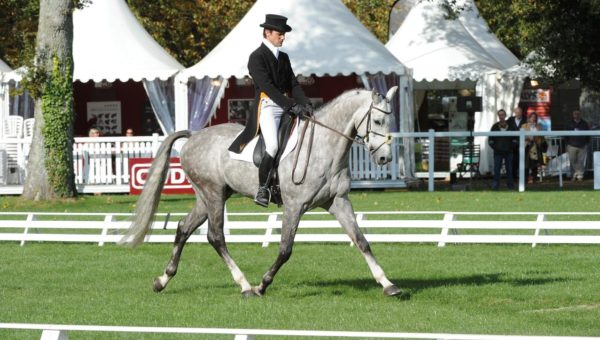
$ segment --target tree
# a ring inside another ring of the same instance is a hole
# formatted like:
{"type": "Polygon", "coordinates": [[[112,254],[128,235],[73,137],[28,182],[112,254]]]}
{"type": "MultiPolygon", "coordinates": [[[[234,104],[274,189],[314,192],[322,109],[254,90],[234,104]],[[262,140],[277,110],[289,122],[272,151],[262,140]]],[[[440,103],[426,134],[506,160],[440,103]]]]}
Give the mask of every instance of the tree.
{"type": "Polygon", "coordinates": [[[39,2],[27,0],[0,0],[0,56],[8,63],[15,68],[22,65],[21,61],[30,59],[33,55],[33,48],[35,44],[35,35],[37,27],[37,19],[39,12],[39,2]]]}
{"type": "Polygon", "coordinates": [[[552,1],[530,0],[478,0],[478,7],[493,31],[518,57],[524,58],[543,79],[551,85],[556,85],[572,79],[579,79],[582,87],[580,106],[585,115],[590,119],[597,121],[600,117],[600,48],[597,42],[600,31],[600,2],[596,0],[556,0],[552,1]]]}
{"type": "Polygon", "coordinates": [[[39,21],[36,42],[34,64],[30,66],[25,83],[35,98],[35,127],[27,167],[27,175],[22,196],[27,199],[44,200],[59,197],[73,197],[77,193],[74,181],[73,159],[72,150],[74,112],[72,87],[73,65],[72,47],[73,41],[73,26],[72,13],[75,5],[74,0],[40,0],[39,21]]]}

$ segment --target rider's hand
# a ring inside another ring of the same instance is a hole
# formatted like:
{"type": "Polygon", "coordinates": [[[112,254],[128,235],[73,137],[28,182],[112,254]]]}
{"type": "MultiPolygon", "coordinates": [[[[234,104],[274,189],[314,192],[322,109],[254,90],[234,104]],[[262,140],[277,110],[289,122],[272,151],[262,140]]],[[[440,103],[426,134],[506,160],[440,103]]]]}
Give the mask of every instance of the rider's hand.
{"type": "Polygon", "coordinates": [[[295,104],[290,108],[289,112],[294,116],[301,118],[303,118],[306,110],[305,106],[301,104],[295,104]]]}
{"type": "Polygon", "coordinates": [[[306,116],[311,117],[313,116],[313,112],[314,110],[311,103],[309,102],[308,104],[304,105],[306,114],[306,116]]]}

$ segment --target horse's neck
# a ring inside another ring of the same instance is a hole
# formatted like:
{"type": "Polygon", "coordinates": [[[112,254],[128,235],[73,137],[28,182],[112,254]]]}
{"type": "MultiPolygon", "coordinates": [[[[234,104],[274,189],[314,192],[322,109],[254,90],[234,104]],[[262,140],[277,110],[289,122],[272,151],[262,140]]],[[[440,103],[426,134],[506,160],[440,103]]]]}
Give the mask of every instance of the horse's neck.
{"type": "Polygon", "coordinates": [[[331,128],[353,139],[357,133],[354,125],[355,116],[364,105],[366,98],[364,92],[350,92],[337,99],[335,103],[327,109],[320,111],[315,118],[319,121],[331,128]]]}

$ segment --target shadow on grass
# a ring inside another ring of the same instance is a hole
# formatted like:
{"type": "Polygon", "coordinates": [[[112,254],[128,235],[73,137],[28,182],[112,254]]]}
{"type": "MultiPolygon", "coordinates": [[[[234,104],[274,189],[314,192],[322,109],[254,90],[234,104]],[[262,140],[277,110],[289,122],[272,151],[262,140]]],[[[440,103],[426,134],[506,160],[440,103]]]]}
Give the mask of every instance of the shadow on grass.
{"type": "MultiPolygon", "coordinates": [[[[514,286],[521,286],[542,285],[573,280],[569,278],[557,277],[539,277],[540,273],[535,273],[537,277],[530,277],[510,278],[507,273],[492,273],[457,277],[453,277],[430,279],[391,279],[400,289],[407,290],[412,294],[428,289],[444,287],[461,286],[480,286],[496,284],[508,284],[514,286]]],[[[368,291],[379,287],[373,279],[337,279],[335,280],[317,282],[310,281],[298,282],[303,285],[328,289],[332,291],[334,296],[336,291],[335,287],[341,287],[345,286],[354,289],[362,291],[368,291]]]]}

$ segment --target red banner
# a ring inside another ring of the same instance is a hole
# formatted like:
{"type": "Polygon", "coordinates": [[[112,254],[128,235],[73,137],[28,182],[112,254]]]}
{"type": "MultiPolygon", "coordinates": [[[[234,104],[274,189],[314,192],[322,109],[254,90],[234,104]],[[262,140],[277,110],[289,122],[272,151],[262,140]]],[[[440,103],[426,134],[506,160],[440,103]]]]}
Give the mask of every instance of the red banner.
{"type": "MultiPolygon", "coordinates": [[[[162,192],[164,194],[193,194],[194,192],[190,183],[181,167],[179,158],[171,158],[166,179],[162,192]]],[[[149,169],[153,160],[152,158],[131,158],[129,161],[130,187],[130,194],[136,195],[140,194],[146,181],[149,169]]]]}

